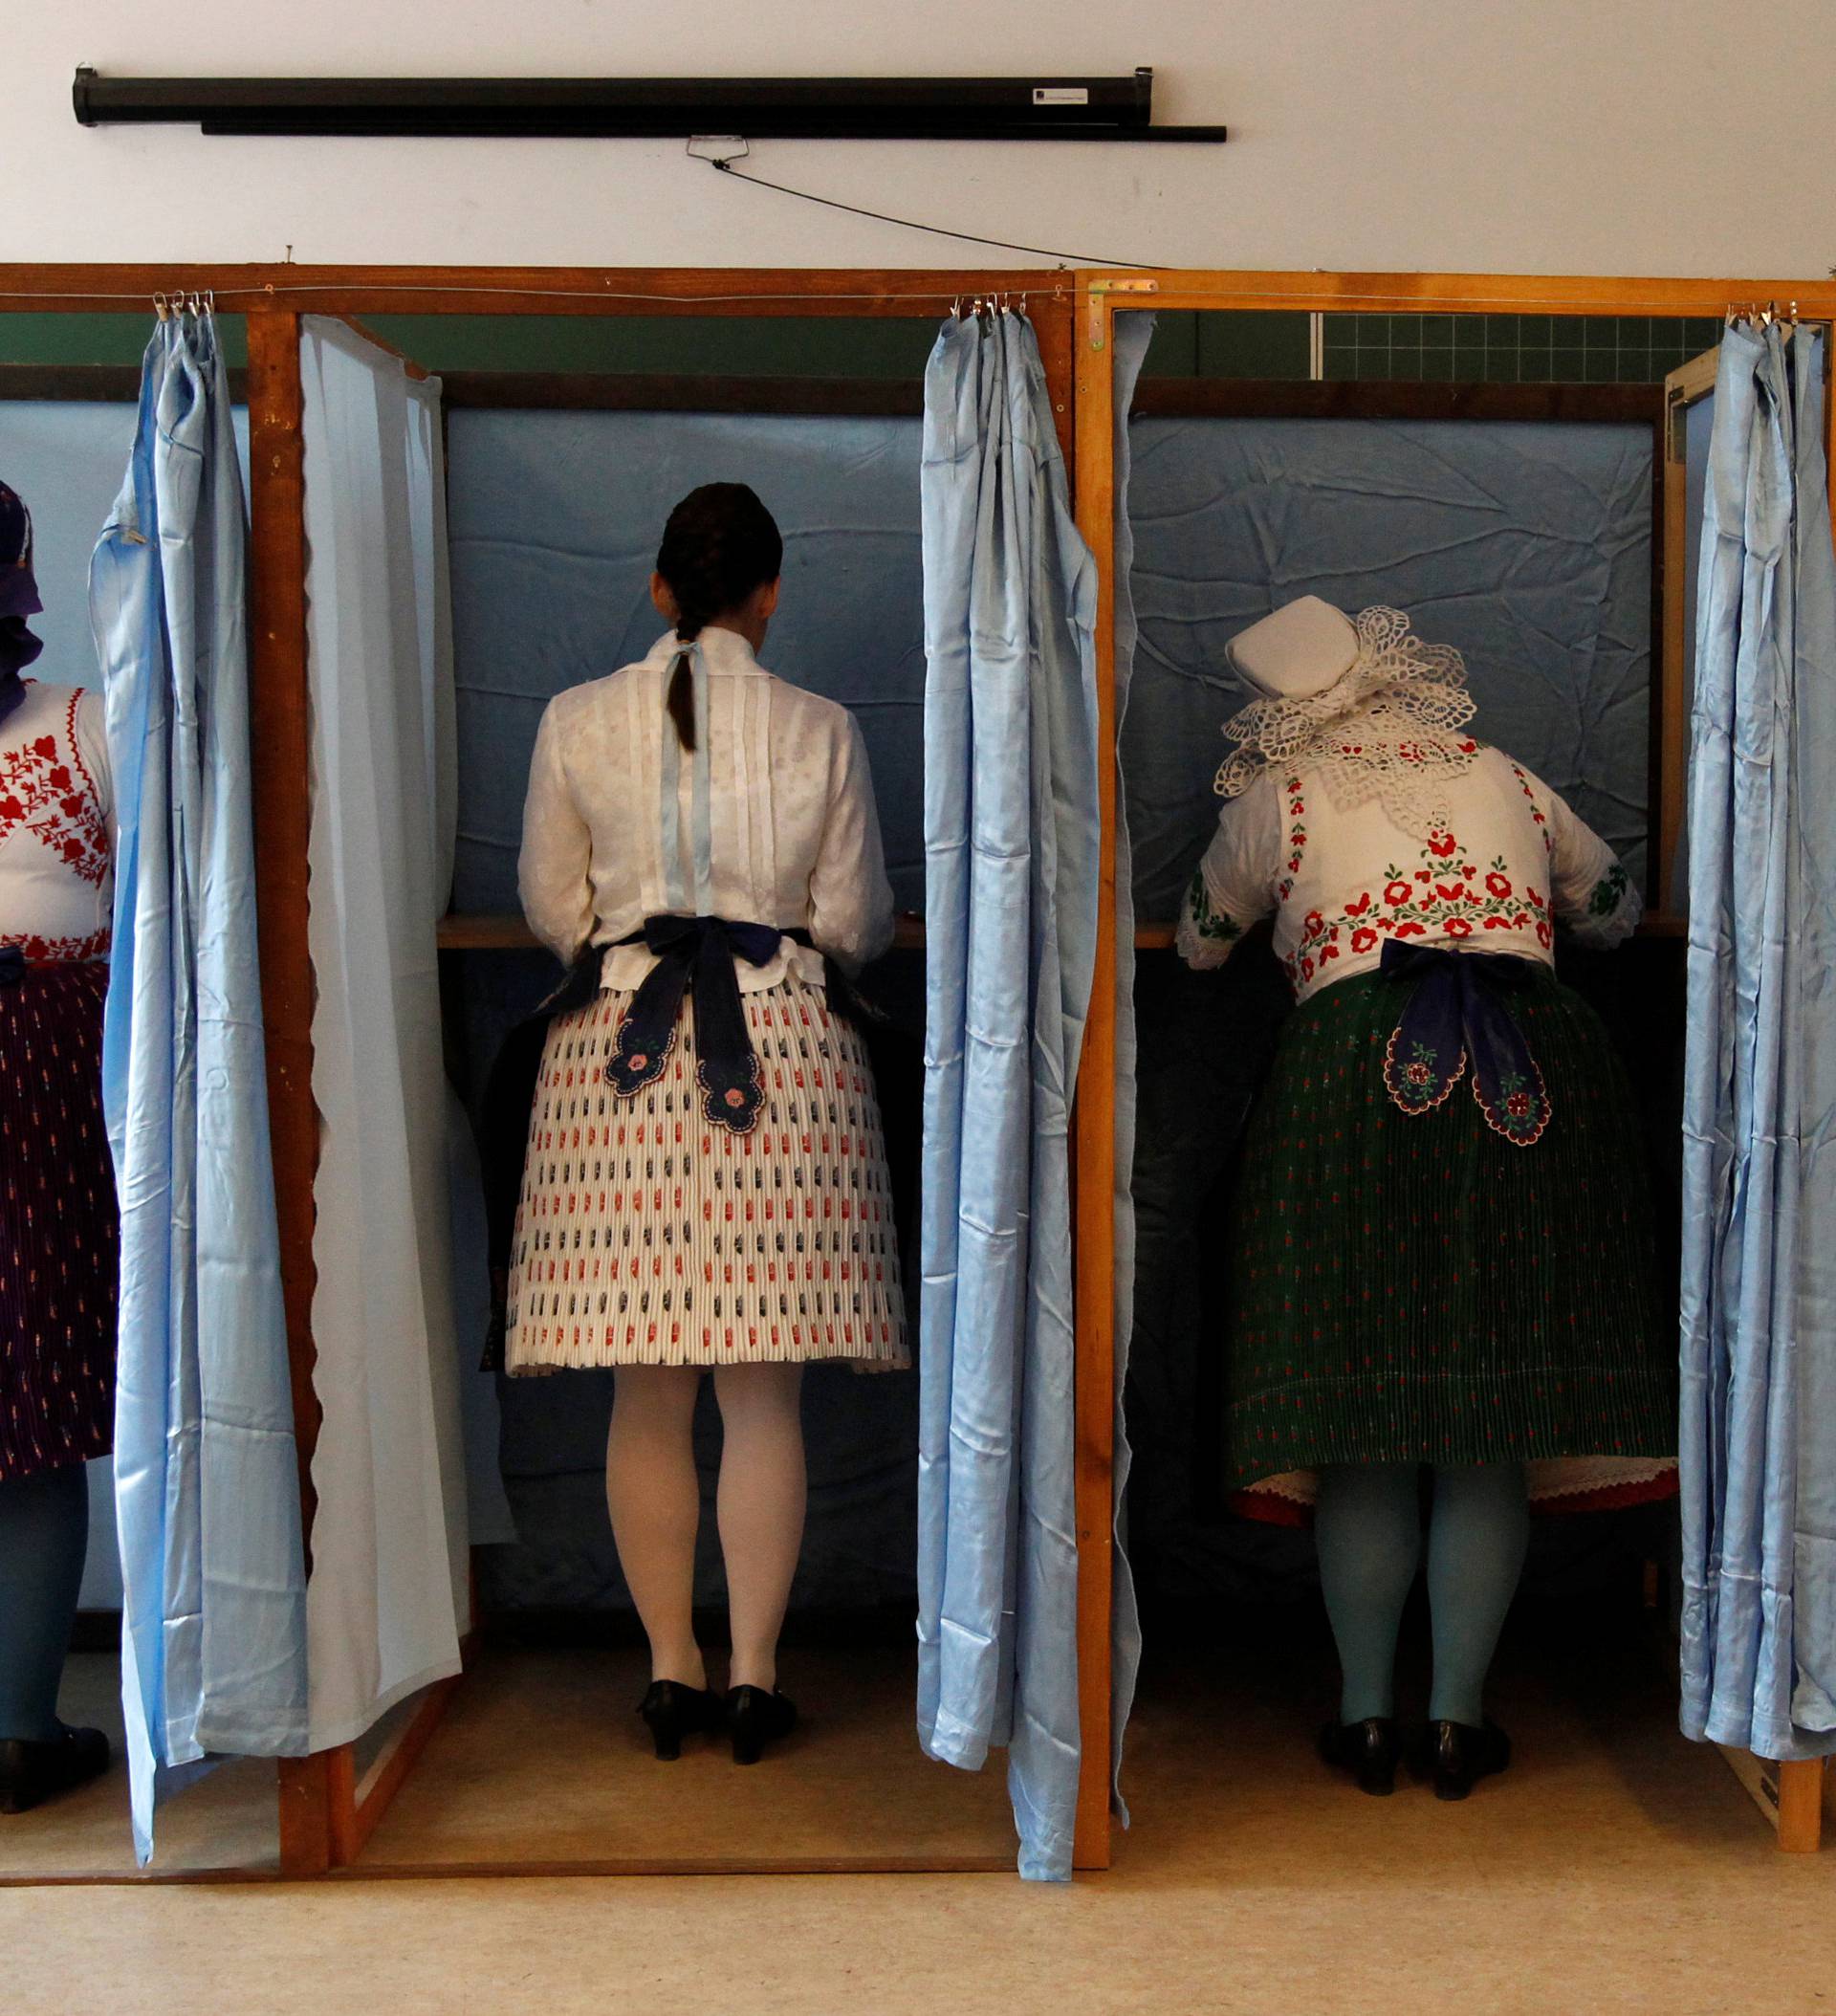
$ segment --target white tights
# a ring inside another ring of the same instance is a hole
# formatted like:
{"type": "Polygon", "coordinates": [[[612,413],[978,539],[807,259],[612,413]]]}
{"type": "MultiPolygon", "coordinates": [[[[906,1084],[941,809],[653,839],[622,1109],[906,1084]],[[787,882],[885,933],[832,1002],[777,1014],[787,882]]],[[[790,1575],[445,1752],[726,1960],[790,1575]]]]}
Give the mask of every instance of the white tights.
{"type": "MultiPolygon", "coordinates": [[[[620,1367],[607,1445],[606,1482],[608,1507],[619,1558],[651,1647],[652,1677],[704,1688],[707,1670],[692,1629],[693,1566],[701,1501],[692,1447],[692,1419],[701,1374],[697,1368],[620,1367]]],[[[800,1414],[800,1364],[724,1367],[712,1375],[725,1431],[717,1495],[717,1520],[727,1577],[732,1653],[729,1685],[775,1686],[776,1644],[800,1550],[806,1505],[806,1476],[800,1414]]]]}

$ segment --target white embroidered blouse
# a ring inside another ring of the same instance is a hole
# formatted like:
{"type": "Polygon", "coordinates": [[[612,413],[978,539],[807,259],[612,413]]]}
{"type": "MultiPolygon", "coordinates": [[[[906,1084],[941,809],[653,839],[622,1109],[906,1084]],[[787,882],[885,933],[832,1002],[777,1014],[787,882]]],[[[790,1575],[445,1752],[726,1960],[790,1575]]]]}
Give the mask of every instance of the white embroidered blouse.
{"type": "Polygon", "coordinates": [[[666,709],[667,688],[679,647],[668,633],[637,664],[555,696],[543,713],[532,760],[519,865],[519,890],[530,928],[565,962],[590,945],[605,947],[601,985],[612,989],[637,988],[656,962],[644,946],[617,944],[656,913],[708,915],[809,931],[816,951],[784,940],[764,968],[735,961],[742,992],[773,987],[792,969],[820,985],[823,952],[851,971],[879,955],[892,942],[893,906],[867,759],[859,728],[845,708],[769,674],[736,632],[706,629],[693,657],[697,749],[686,753],[666,709]]]}
{"type": "Polygon", "coordinates": [[[112,840],[113,805],[101,699],[88,690],[26,680],[24,701],[0,725],[0,946],[19,946],[33,963],[79,962],[107,957],[111,935],[113,896],[112,840]]]}
{"type": "Polygon", "coordinates": [[[1470,768],[1444,782],[1451,825],[1424,837],[1400,827],[1378,799],[1347,810],[1337,807],[1318,771],[1267,772],[1220,811],[1218,826],[1183,900],[1176,936],[1178,953],[1193,968],[1218,967],[1250,926],[1275,911],[1275,950],[1301,1001],[1333,980],[1378,967],[1387,940],[1449,941],[1468,950],[1516,953],[1553,965],[1553,924],[1559,917],[1585,943],[1609,948],[1630,933],[1642,910],[1641,901],[1612,851],[1550,787],[1500,751],[1481,745],[1470,768]]]}

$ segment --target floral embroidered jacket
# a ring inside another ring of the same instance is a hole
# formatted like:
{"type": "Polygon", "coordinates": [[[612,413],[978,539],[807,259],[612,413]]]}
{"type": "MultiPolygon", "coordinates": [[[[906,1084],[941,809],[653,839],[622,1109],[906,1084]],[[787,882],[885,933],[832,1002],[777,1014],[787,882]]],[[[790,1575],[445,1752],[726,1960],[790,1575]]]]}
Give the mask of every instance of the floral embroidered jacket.
{"type": "Polygon", "coordinates": [[[1552,789],[1499,750],[1481,745],[1471,768],[1446,785],[1452,825],[1424,839],[1398,826],[1379,800],[1341,811],[1317,775],[1268,773],[1221,809],[1218,827],[1186,892],[1175,939],[1182,957],[1197,969],[1220,965],[1252,924],[1275,911],[1275,948],[1300,1000],[1338,978],[1377,968],[1386,940],[1455,943],[1468,950],[1509,952],[1553,964],[1553,925],[1559,917],[1583,942],[1607,948],[1630,934],[1642,904],[1614,853],[1552,789]]]}
{"type": "Polygon", "coordinates": [[[107,956],[112,923],[112,804],[101,699],[84,689],[27,681],[25,701],[0,726],[0,946],[20,946],[32,962],[87,961],[107,956]]]}

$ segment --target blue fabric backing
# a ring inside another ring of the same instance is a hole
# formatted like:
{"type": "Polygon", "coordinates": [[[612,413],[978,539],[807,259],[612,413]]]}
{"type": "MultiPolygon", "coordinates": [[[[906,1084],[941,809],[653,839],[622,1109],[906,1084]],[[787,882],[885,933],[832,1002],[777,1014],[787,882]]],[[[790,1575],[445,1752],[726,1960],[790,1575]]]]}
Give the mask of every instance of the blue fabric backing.
{"type": "Polygon", "coordinates": [[[609,412],[465,410],[448,415],[448,501],[459,730],[460,828],[453,907],[464,911],[514,911],[522,804],[536,724],[550,696],[644,656],[665,626],[649,601],[648,582],[664,520],[676,500],[703,481],[746,480],[759,493],[785,535],[783,597],[761,660],[772,671],[855,710],[868,748],[896,900],[902,909],[922,906],[922,710],[924,676],[917,420],[609,412]]]}
{"type": "Polygon", "coordinates": [[[1632,424],[1174,419],[1134,421],[1129,505],[1136,543],[1133,584],[1139,638],[1123,744],[1139,915],[1168,921],[1216,820],[1212,779],[1226,751],[1219,727],[1247,696],[1224,662],[1227,640],[1280,603],[1311,592],[1349,611],[1382,602],[1410,613],[1420,636],[1465,652],[1478,732],[1539,772],[1619,851],[1635,879],[1644,877],[1650,701],[1652,432],[1632,424]]]}
{"type": "MultiPolygon", "coordinates": [[[[700,482],[743,479],[758,492],[785,534],[784,594],[761,660],[782,678],[849,705],[863,728],[897,904],[923,907],[923,631],[918,420],[459,408],[448,414],[448,485],[458,712],[459,831],[453,907],[460,911],[516,911],[515,867],[530,752],[542,707],[553,694],[643,656],[664,627],[647,593],[657,542],[670,506],[700,482]]],[[[809,1527],[793,1600],[798,1607],[909,1604],[915,1589],[916,1378],[813,1367],[805,1384],[811,1491],[809,1527]]],[[[520,1541],[484,1557],[482,1594],[491,1609],[612,1608],[629,1603],[605,1518],[601,1477],[611,1373],[502,1382],[504,1472],[520,1541]]],[[[554,982],[552,960],[492,953],[465,959],[464,1001],[475,1089],[510,1023],[532,1009],[554,982]]],[[[896,953],[872,975],[874,997],[898,1011],[916,1058],[923,1022],[921,961],[896,953]]],[[[697,1601],[718,1604],[723,1587],[710,1506],[719,1428],[708,1404],[696,1436],[709,1503],[697,1570],[697,1601]]]]}
{"type": "MultiPolygon", "coordinates": [[[[1118,593],[1118,665],[1132,643],[1132,676],[1121,731],[1137,915],[1167,922],[1217,819],[1212,781],[1226,748],[1220,725],[1247,697],[1224,661],[1228,638],[1279,604],[1311,591],[1349,610],[1383,602],[1410,612],[1423,637],[1461,647],[1479,707],[1476,727],[1541,773],[1643,873],[1650,738],[1652,430],[1616,424],[1146,418],[1129,425],[1132,606],[1118,593]]],[[[1138,1241],[1126,1400],[1134,1460],[1127,1513],[1136,1570],[1155,1606],[1295,1600],[1312,1586],[1314,1549],[1307,1534],[1221,1517],[1215,1499],[1226,1284],[1216,1255],[1239,1139],[1292,997],[1260,931],[1219,973],[1191,974],[1166,952],[1142,956],[1134,997],[1140,1021],[1137,1081],[1117,1099],[1139,1102],[1132,1182],[1138,1241]]],[[[1545,1533],[1538,1549],[1557,1576],[1585,1579],[1597,1539],[1545,1533]]]]}
{"type": "MultiPolygon", "coordinates": [[[[45,653],[28,673],[47,681],[98,687],[100,675],[91,631],[87,586],[91,553],[115,501],[135,438],[137,405],[126,401],[0,401],[0,477],[24,496],[33,517],[34,569],[45,609],[30,625],[45,643],[45,653]]],[[[238,457],[247,484],[247,410],[239,405],[232,411],[238,457]]]]}

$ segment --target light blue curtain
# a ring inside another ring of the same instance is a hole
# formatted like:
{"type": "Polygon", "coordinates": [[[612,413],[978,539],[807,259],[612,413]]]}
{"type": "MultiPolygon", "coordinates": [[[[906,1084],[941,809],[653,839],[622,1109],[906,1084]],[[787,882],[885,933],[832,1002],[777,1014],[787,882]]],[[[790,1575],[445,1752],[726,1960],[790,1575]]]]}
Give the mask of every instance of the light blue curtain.
{"type": "Polygon", "coordinates": [[[1116,1181],[1114,1265],[1115,1414],[1113,1474],[1116,1542],[1112,1614],[1111,1760],[1113,1809],[1126,1825],[1129,1819],[1121,1786],[1123,1750],[1135,1690],[1142,1647],[1139,1611],[1126,1549],[1126,1494],[1133,1459],[1123,1407],[1134,1321],[1137,1232],[1133,1190],[1138,1118],[1134,871],[1122,753],[1122,725],[1126,719],[1138,632],[1133,594],[1134,533],[1128,503],[1132,464],[1129,417],[1135,389],[1157,321],[1151,314],[1127,314],[1113,318],[1114,495],[1113,615],[1117,736],[1117,824],[1116,1181]]]}
{"type": "Polygon", "coordinates": [[[1730,326],[1720,346],[1699,573],[1690,815],[1690,925],[1681,1348],[1683,1537],[1682,1723],[1685,1732],[1794,1761],[1836,1752],[1836,581],[1825,469],[1823,336],[1730,326]]]}
{"type": "Polygon", "coordinates": [[[1023,1876],[1069,1877],[1079,1765],[1074,1497],[1074,1305],[1070,1233],[1068,1114],[1093,975],[1098,893],[1094,562],[1077,532],[1036,338],[1025,317],[1003,313],[946,323],[927,366],[922,495],[926,612],[925,810],[928,979],[921,1312],[919,1729],[929,1753],[965,1768],[980,1768],[991,1746],[1006,1745],[1023,1876]]]}
{"type": "MultiPolygon", "coordinates": [[[[108,521],[135,438],[139,398],[88,401],[0,401],[0,469],[33,512],[34,576],[47,606],[31,625],[45,641],[45,653],[33,671],[40,679],[101,690],[90,621],[88,576],[98,526],[108,521]]],[[[105,1456],[89,1464],[90,1542],[79,1600],[82,1610],[120,1611],[121,1588],[115,1530],[113,1460],[105,1456]]],[[[240,467],[247,467],[247,411],[239,406],[234,413],[240,467]]]]}
{"type": "Polygon", "coordinates": [[[210,317],[163,320],[145,353],[138,425],[127,478],[92,561],[91,597],[119,817],[113,960],[104,1024],[103,1098],[122,1211],[116,1485],[123,1581],[123,1688],[137,1853],[149,1857],[158,1774],[219,1752],[275,1756],[303,1750],[306,1731],[304,1585],[299,1503],[270,1154],[254,907],[246,644],[246,515],[224,362],[210,317]]]}

